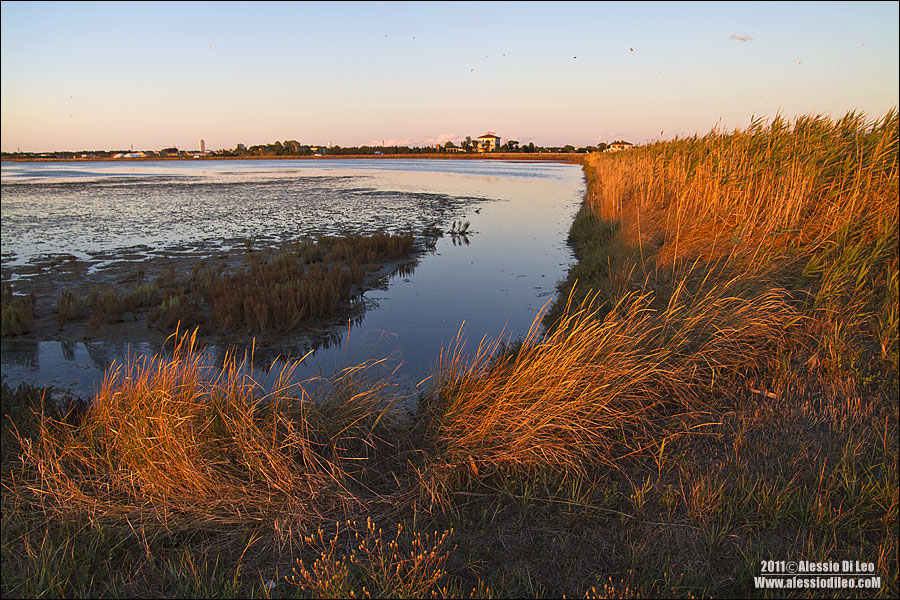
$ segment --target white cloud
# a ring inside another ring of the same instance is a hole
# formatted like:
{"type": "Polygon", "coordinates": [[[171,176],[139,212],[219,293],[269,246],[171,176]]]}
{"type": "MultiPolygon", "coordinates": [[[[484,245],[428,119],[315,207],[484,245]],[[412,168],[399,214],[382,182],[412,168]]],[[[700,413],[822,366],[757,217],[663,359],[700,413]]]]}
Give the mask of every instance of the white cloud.
{"type": "Polygon", "coordinates": [[[601,143],[609,143],[612,141],[620,139],[621,135],[619,131],[610,131],[595,137],[591,138],[590,143],[594,145],[601,143]]]}
{"type": "Polygon", "coordinates": [[[454,133],[443,133],[436,136],[423,138],[421,144],[422,145],[428,146],[436,144],[443,144],[448,141],[457,141],[461,137],[454,133]]]}
{"type": "Polygon", "coordinates": [[[366,145],[371,146],[410,146],[412,143],[410,139],[387,139],[383,140],[373,140],[369,141],[366,145]]]}
{"type": "Polygon", "coordinates": [[[744,42],[755,40],[751,35],[734,33],[728,39],[744,42]]]}

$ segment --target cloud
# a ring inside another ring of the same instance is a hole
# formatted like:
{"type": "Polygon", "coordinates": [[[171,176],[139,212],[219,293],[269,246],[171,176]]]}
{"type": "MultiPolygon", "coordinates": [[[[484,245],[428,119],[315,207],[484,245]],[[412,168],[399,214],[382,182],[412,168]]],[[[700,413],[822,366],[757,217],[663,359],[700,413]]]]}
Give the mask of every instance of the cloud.
{"type": "Polygon", "coordinates": [[[755,40],[752,36],[744,34],[733,33],[729,39],[744,42],[755,40]]]}
{"type": "Polygon", "coordinates": [[[427,137],[422,139],[422,145],[427,145],[442,144],[448,141],[455,141],[465,136],[459,136],[454,133],[443,133],[433,137],[427,137]]]}
{"type": "Polygon", "coordinates": [[[383,142],[383,146],[410,146],[412,142],[410,139],[387,139],[383,140],[372,140],[366,145],[371,146],[381,146],[383,142]]]}
{"type": "Polygon", "coordinates": [[[613,140],[619,139],[622,134],[616,131],[610,131],[595,137],[591,138],[591,143],[595,145],[601,143],[608,143],[613,140]]]}

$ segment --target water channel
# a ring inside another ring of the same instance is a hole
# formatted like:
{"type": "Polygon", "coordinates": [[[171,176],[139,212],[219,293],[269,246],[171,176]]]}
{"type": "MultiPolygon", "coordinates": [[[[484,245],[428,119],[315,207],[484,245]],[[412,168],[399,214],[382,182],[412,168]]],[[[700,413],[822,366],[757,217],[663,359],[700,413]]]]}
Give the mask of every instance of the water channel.
{"type": "MultiPolygon", "coordinates": [[[[543,306],[552,299],[573,260],[565,238],[584,193],[584,178],[579,165],[515,161],[400,159],[277,160],[2,163],[2,280],[27,290],[28,280],[55,256],[74,256],[95,270],[124,256],[152,259],[168,252],[204,254],[243,243],[268,244],[309,235],[355,231],[420,231],[431,223],[449,231],[452,223],[469,221],[467,236],[441,236],[432,250],[421,255],[413,271],[394,275],[384,288],[365,293],[365,317],[343,328],[330,345],[315,349],[296,370],[297,377],[323,376],[364,361],[387,359],[379,366],[409,390],[429,375],[439,354],[462,332],[473,351],[483,337],[514,340],[525,335],[543,306]]],[[[90,397],[111,364],[139,354],[153,354],[160,349],[143,339],[62,341],[25,335],[2,338],[2,372],[6,382],[52,386],[56,392],[90,397]]],[[[284,347],[266,348],[257,359],[270,365],[275,355],[300,356],[308,350],[286,341],[284,347]]],[[[221,356],[223,349],[212,346],[210,356],[221,356]]]]}

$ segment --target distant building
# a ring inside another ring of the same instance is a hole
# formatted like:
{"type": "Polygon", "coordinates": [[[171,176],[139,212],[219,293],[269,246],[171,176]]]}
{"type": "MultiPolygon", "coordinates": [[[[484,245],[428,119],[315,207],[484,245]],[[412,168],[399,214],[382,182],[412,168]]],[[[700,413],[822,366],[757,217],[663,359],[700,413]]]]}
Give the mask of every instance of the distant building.
{"type": "Polygon", "coordinates": [[[202,152],[206,152],[206,144],[204,139],[200,139],[199,146],[199,151],[202,152]]]}
{"type": "Polygon", "coordinates": [[[499,147],[501,138],[493,132],[489,132],[474,139],[474,147],[477,152],[493,152],[499,147]]]}
{"type": "Polygon", "coordinates": [[[238,151],[243,151],[246,149],[245,144],[241,143],[238,143],[235,149],[238,151]]]}
{"type": "Polygon", "coordinates": [[[604,152],[617,152],[633,148],[634,145],[628,142],[622,141],[617,141],[610,144],[604,152]]]}

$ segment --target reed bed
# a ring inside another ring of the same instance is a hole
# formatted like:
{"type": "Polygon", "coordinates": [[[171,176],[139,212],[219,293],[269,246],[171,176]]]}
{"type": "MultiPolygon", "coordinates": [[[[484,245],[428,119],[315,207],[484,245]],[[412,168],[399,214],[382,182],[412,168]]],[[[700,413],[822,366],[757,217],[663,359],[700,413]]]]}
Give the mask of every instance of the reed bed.
{"type": "MultiPolygon", "coordinates": [[[[56,309],[59,328],[89,317],[85,333],[90,334],[105,324],[115,324],[127,319],[139,320],[139,313],[146,312],[148,325],[167,334],[178,328],[199,328],[204,335],[216,332],[257,334],[289,332],[305,322],[329,318],[340,312],[354,307],[354,300],[365,284],[366,274],[381,264],[409,256],[415,249],[414,236],[410,234],[392,234],[378,231],[370,235],[352,234],[304,239],[285,246],[276,254],[254,250],[248,239],[247,266],[229,271],[221,267],[204,269],[203,262],[194,266],[190,273],[176,273],[174,266],[152,283],[144,283],[144,266],[139,267],[137,276],[140,283],[127,292],[115,288],[93,289],[81,294],[64,289],[57,298],[56,309]]],[[[4,320],[4,330],[24,332],[26,298],[4,293],[4,320]]]]}
{"type": "Polygon", "coordinates": [[[317,262],[358,262],[363,264],[384,260],[393,260],[407,255],[413,250],[414,240],[412,234],[404,234],[400,235],[381,232],[376,232],[370,235],[352,234],[341,236],[321,236],[314,241],[308,239],[297,243],[294,248],[294,252],[306,263],[317,262]]]}
{"type": "Polygon", "coordinates": [[[291,265],[290,260],[280,259],[269,264],[254,266],[248,270],[231,274],[223,274],[207,283],[212,322],[218,328],[224,330],[244,329],[248,333],[258,333],[270,330],[289,330],[306,320],[329,317],[351,297],[353,290],[364,283],[365,269],[358,263],[347,265],[337,263],[329,265],[318,263],[305,268],[298,263],[291,265]]]}
{"type": "Polygon", "coordinates": [[[414,241],[412,234],[398,235],[379,232],[371,235],[322,236],[317,239],[298,242],[274,256],[252,253],[249,267],[232,272],[209,270],[192,274],[190,282],[170,282],[165,288],[162,304],[149,314],[150,321],[164,330],[174,328],[179,322],[222,331],[243,331],[249,334],[289,331],[310,320],[329,318],[341,310],[351,307],[365,280],[368,265],[393,260],[411,253],[414,241]]]}
{"type": "Polygon", "coordinates": [[[898,117],[895,109],[871,123],[862,114],[850,113],[836,120],[821,116],[801,116],[792,123],[778,116],[768,125],[757,119],[746,131],[720,132],[641,147],[633,153],[590,156],[588,163],[600,183],[588,198],[588,207],[603,219],[622,222],[629,245],[654,253],[658,263],[701,257],[707,260],[725,255],[739,256],[743,265],[757,266],[786,252],[817,249],[842,237],[864,237],[871,241],[896,224],[898,117]]]}
{"type": "MultiPolygon", "coordinates": [[[[348,487],[354,483],[343,463],[366,460],[343,442],[349,436],[360,441],[377,437],[377,426],[386,427],[388,421],[375,418],[383,409],[378,385],[332,400],[337,406],[318,407],[291,374],[297,363],[287,364],[270,390],[257,383],[247,362],[227,356],[221,369],[213,369],[196,342],[195,334],[176,336],[171,358],[137,362],[111,369],[83,417],[77,423],[42,415],[35,438],[22,439],[23,460],[31,475],[21,489],[45,511],[61,515],[80,515],[101,523],[150,522],[176,529],[195,528],[221,531],[238,524],[262,523],[280,535],[303,531],[324,519],[356,514],[362,505],[348,487]]],[[[357,371],[341,374],[336,381],[349,390],[357,371]]]]}
{"type": "Polygon", "coordinates": [[[585,164],[590,186],[584,209],[571,234],[585,259],[572,273],[563,291],[572,289],[575,275],[581,278],[581,288],[601,289],[605,298],[613,300],[631,291],[651,289],[663,300],[680,286],[685,272],[727,278],[738,277],[789,289],[805,319],[808,348],[817,353],[816,362],[833,370],[844,370],[870,352],[895,365],[898,354],[898,114],[895,109],[873,122],[854,112],[836,120],[821,116],[800,116],[792,124],[779,116],[767,125],[758,119],[745,131],[723,132],[655,144],[612,155],[591,155],[585,164]]]}

